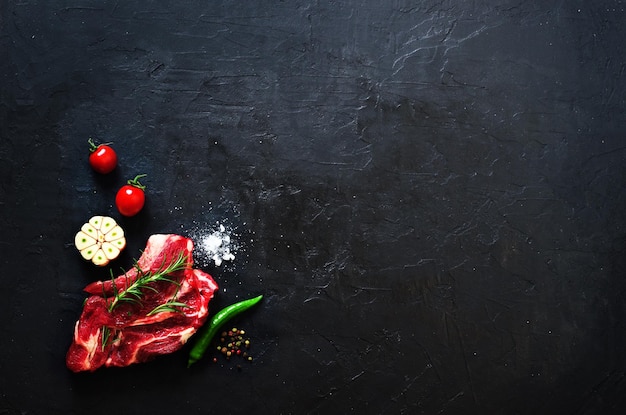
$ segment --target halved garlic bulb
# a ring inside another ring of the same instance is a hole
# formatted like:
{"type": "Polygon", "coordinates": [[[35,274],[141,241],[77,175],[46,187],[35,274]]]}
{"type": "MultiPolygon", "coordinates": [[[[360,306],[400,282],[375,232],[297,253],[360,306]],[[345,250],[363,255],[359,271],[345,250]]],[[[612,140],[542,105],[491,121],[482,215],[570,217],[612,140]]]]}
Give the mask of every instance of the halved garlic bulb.
{"type": "Polygon", "coordinates": [[[75,245],[84,259],[91,260],[96,266],[104,266],[117,257],[125,246],[126,242],[123,229],[111,217],[103,216],[94,216],[86,223],[82,225],[81,230],[75,235],[75,245]]]}

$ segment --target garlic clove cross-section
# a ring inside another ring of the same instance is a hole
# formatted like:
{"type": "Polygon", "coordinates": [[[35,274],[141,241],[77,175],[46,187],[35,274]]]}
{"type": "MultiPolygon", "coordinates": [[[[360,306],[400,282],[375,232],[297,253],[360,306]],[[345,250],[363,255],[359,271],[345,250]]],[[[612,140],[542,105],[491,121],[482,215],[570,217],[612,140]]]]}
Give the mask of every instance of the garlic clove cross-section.
{"type": "Polygon", "coordinates": [[[112,260],[117,258],[126,245],[126,241],[123,230],[116,222],[113,218],[105,216],[94,216],[86,223],[82,225],[81,230],[75,235],[75,245],[83,258],[91,261],[98,266],[105,266],[112,260]]]}

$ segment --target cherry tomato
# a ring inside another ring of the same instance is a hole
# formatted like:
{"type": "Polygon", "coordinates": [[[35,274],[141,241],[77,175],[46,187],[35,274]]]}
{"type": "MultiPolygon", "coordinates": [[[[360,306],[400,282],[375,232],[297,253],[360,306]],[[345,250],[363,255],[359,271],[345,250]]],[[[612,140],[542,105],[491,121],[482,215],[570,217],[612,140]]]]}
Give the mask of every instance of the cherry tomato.
{"type": "Polygon", "coordinates": [[[103,174],[107,174],[114,170],[117,164],[117,154],[113,148],[106,144],[96,145],[91,138],[88,140],[90,147],[89,163],[96,172],[103,174]]]}
{"type": "Polygon", "coordinates": [[[128,180],[127,184],[120,188],[116,195],[115,201],[118,211],[123,215],[128,217],[133,216],[140,212],[145,203],[145,186],[141,185],[138,180],[147,175],[143,174],[136,176],[133,180],[128,180]]]}

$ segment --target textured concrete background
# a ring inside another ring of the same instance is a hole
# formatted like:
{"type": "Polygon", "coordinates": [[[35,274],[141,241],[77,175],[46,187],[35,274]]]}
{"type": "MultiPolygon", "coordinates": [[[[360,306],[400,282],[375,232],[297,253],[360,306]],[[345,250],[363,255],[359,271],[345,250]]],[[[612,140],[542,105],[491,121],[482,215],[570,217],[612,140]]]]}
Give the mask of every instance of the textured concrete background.
{"type": "Polygon", "coordinates": [[[102,2],[49,0],[0,3],[0,181],[0,332],[0,414],[108,414],[116,407],[121,413],[414,414],[622,414],[626,407],[625,264],[626,241],[624,116],[626,51],[624,1],[326,1],[102,2]],[[82,286],[110,275],[83,262],[72,245],[74,233],[95,213],[115,216],[127,232],[129,246],[112,268],[128,268],[152,233],[174,232],[193,237],[219,223],[226,224],[238,246],[235,260],[218,267],[208,261],[201,264],[221,285],[212,310],[261,292],[267,297],[260,308],[238,321],[253,337],[255,361],[237,370],[230,361],[187,368],[185,351],[134,367],[75,375],[65,369],[64,359],[84,297],[82,286]],[[137,218],[121,219],[112,202],[118,186],[139,173],[147,173],[147,207],[137,218]],[[88,137],[113,142],[121,164],[112,176],[96,176],[86,163],[88,137]]]}

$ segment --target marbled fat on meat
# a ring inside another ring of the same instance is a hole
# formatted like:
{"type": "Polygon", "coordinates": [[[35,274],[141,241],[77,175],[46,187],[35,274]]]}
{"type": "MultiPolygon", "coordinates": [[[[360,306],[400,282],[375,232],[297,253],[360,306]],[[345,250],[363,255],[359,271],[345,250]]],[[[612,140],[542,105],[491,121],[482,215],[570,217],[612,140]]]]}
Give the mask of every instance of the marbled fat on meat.
{"type": "Polygon", "coordinates": [[[132,269],[111,281],[96,282],[88,285],[84,290],[92,295],[85,302],[82,313],[75,326],[73,341],[66,356],[67,367],[74,372],[93,371],[101,367],[122,367],[151,360],[157,356],[173,352],[181,348],[205,321],[208,315],[208,304],[218,287],[210,275],[198,269],[193,269],[192,255],[193,243],[190,239],[177,235],[154,235],[149,238],[146,248],[137,263],[142,271],[156,271],[183,253],[188,259],[184,270],[168,275],[179,284],[167,282],[152,283],[154,289],[144,289],[140,303],[120,302],[110,313],[108,306],[114,292],[113,283],[121,292],[138,277],[138,270],[132,269]],[[164,311],[148,315],[157,306],[172,300],[188,305],[175,311],[164,311]]]}
{"type": "MultiPolygon", "coordinates": [[[[154,272],[163,266],[164,262],[169,262],[168,260],[176,257],[182,253],[188,260],[188,267],[193,266],[192,251],[194,246],[192,240],[178,235],[155,234],[151,236],[148,241],[147,245],[137,263],[138,267],[145,272],[149,271],[154,272]]],[[[87,285],[84,289],[87,293],[95,295],[102,295],[113,296],[113,282],[118,290],[124,290],[124,288],[135,281],[138,275],[136,267],[133,267],[124,274],[119,276],[113,280],[99,281],[87,285]]]]}

